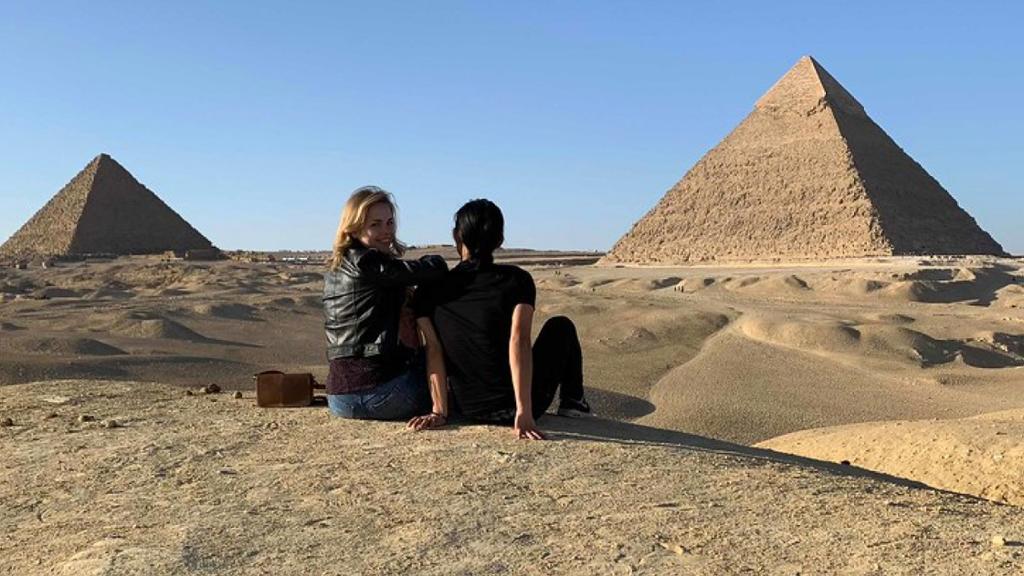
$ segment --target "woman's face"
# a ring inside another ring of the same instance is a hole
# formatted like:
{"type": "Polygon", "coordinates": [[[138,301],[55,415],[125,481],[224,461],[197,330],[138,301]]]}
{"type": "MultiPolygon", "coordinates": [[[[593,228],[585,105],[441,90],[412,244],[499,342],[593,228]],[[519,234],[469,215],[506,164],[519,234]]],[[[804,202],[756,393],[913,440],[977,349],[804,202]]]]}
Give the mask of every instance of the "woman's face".
{"type": "Polygon", "coordinates": [[[392,209],[387,203],[379,202],[369,207],[366,221],[362,229],[356,234],[356,238],[364,245],[382,252],[389,252],[395,237],[396,226],[392,209]]]}

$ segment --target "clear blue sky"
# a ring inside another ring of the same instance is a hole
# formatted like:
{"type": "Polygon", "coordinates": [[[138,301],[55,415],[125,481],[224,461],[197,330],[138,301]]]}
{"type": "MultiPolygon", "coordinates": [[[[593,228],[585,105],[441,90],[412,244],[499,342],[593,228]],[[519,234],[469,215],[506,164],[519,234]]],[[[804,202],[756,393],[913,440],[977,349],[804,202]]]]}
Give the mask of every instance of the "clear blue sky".
{"type": "Polygon", "coordinates": [[[507,246],[605,250],[702,156],[750,112],[756,99],[803,54],[812,54],[863,103],[869,114],[1011,252],[1024,253],[1024,112],[1024,45],[1020,31],[1024,4],[1017,2],[598,2],[594,1],[354,2],[73,2],[3,1],[0,13],[0,242],[9,236],[100,151],[109,153],[223,249],[328,248],[344,198],[356,186],[374,182],[395,192],[401,208],[401,237],[414,244],[449,242],[451,213],[467,199],[487,196],[502,205],[507,217],[507,246]]]}

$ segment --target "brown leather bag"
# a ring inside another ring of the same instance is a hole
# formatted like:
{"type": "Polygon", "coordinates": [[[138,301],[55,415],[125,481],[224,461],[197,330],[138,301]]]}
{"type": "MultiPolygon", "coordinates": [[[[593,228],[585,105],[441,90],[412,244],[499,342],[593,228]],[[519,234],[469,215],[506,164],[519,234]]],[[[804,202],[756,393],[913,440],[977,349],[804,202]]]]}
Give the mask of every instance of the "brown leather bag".
{"type": "Polygon", "coordinates": [[[287,374],[280,371],[265,371],[253,375],[256,389],[257,405],[261,407],[301,407],[313,405],[315,399],[314,390],[325,388],[317,382],[310,373],[299,373],[287,374]]]}

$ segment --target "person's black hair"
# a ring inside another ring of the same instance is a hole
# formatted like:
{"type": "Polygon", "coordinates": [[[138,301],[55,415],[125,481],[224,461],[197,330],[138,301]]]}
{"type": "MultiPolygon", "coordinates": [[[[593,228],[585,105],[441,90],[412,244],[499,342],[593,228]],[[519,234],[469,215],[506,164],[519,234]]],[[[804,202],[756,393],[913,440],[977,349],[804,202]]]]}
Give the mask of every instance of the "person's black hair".
{"type": "Polygon", "coordinates": [[[459,240],[468,250],[472,260],[488,262],[493,260],[493,252],[503,244],[504,219],[501,211],[497,205],[487,199],[475,199],[464,204],[456,213],[454,218],[455,224],[454,233],[459,240]]]}

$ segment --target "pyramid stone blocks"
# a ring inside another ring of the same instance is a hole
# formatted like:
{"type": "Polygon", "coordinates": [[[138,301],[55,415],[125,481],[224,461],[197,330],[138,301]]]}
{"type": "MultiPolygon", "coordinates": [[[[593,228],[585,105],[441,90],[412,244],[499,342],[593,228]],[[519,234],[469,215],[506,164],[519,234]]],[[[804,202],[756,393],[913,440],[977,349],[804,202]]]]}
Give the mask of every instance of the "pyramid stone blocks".
{"type": "Polygon", "coordinates": [[[108,155],[102,154],[94,159],[6,242],[0,248],[0,256],[7,258],[28,258],[38,256],[57,256],[99,254],[152,254],[171,250],[179,252],[214,248],[209,241],[108,155]]]}
{"type": "Polygon", "coordinates": [[[804,57],[756,102],[755,109],[722,142],[706,154],[609,252],[604,262],[671,264],[772,259],[811,259],[912,254],[1004,254],[1002,249],[929,174],[908,156],[867,115],[860,103],[811,57],[804,57]]]}

